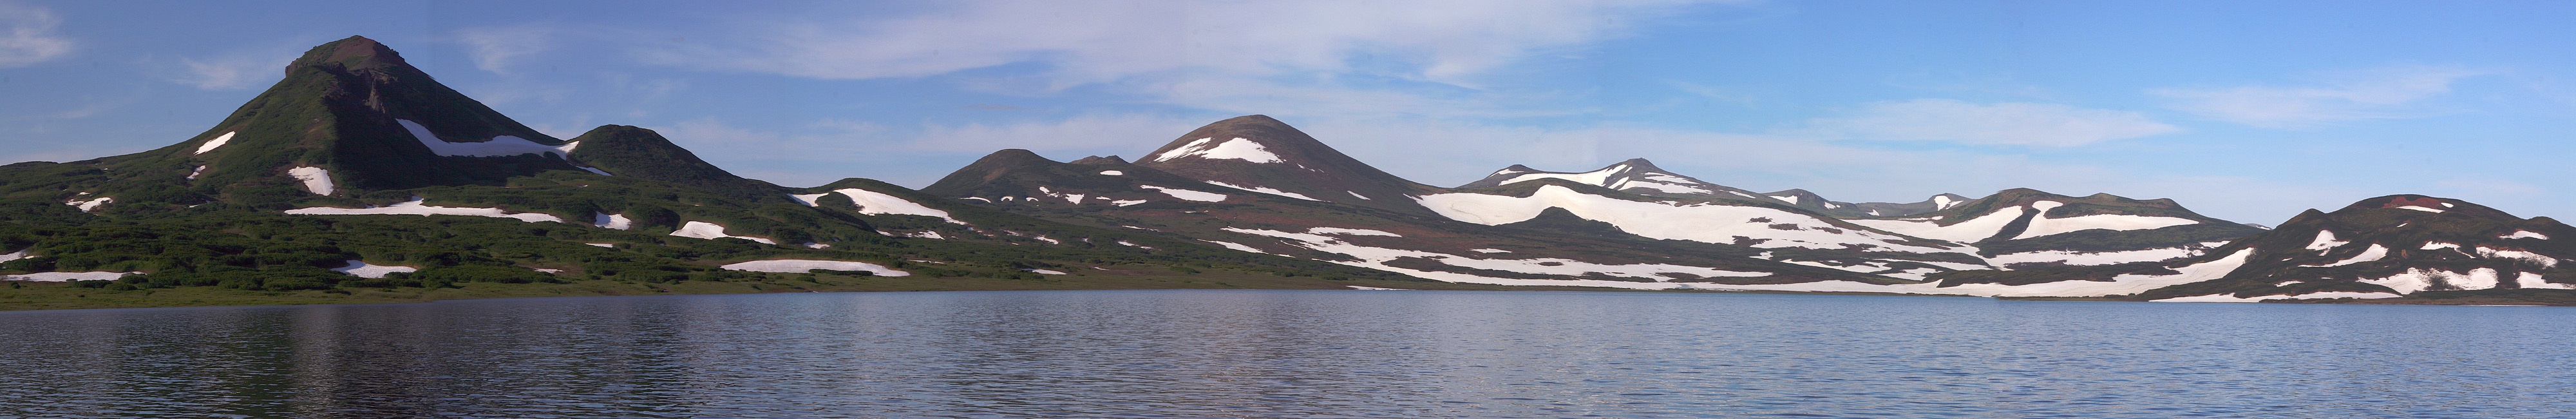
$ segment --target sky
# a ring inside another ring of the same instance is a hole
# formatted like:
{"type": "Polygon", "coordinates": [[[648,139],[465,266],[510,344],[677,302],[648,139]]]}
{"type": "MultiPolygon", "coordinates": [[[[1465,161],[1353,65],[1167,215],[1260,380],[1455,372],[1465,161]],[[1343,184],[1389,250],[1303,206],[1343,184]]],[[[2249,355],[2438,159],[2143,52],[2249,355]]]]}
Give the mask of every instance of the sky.
{"type": "Polygon", "coordinates": [[[1092,155],[1140,156],[1200,125],[1239,115],[1268,114],[1387,172],[1435,186],[1460,186],[1514,163],[1552,171],[1587,171],[1637,156],[1705,181],[1762,192],[1798,188],[1848,202],[1919,202],[1938,192],[1977,196],[2019,186],[2062,194],[2174,199],[2203,215],[2267,225],[2376,196],[2407,193],[2463,199],[2523,216],[2576,217],[2576,24],[2576,2],[2016,1],[1169,1],[745,2],[313,1],[214,2],[0,0],[0,161],[70,161],[149,150],[195,137],[282,77],[282,67],[310,47],[356,34],[382,41],[440,81],[537,130],[566,139],[603,124],[645,126],[736,174],[799,188],[857,176],[920,188],[996,149],[1023,148],[1062,162],[1092,155]]]}

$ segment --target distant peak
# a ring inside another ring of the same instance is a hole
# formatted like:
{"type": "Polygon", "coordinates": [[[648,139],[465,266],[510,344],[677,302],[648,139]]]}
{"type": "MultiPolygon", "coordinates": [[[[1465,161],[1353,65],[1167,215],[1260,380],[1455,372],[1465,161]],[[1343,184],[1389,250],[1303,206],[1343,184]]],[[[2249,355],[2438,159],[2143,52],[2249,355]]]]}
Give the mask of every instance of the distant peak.
{"type": "Polygon", "coordinates": [[[1099,165],[1104,164],[1128,164],[1130,162],[1117,155],[1112,155],[1108,156],[1090,156],[1069,162],[1069,163],[1074,164],[1099,165]]]}
{"type": "Polygon", "coordinates": [[[1632,158],[1618,163],[1618,165],[1626,165],[1636,169],[1643,170],[1662,171],[1651,162],[1644,158],[1632,158]]]}
{"type": "Polygon", "coordinates": [[[361,69],[399,67],[408,67],[407,63],[397,52],[374,40],[361,36],[353,36],[317,46],[292,63],[288,68],[315,66],[329,66],[350,69],[361,69]]]}

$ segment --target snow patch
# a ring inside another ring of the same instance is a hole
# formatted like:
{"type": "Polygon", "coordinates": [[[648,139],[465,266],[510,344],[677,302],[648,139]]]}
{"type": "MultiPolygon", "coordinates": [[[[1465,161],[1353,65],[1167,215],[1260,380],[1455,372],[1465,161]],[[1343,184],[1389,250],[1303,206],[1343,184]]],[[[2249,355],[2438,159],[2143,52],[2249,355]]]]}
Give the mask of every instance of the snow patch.
{"type": "Polygon", "coordinates": [[[2515,279],[2515,283],[2519,288],[2528,289],[2576,289],[2576,284],[2550,283],[2545,281],[2543,274],[2532,272],[2517,272],[2515,279]]]}
{"type": "Polygon", "coordinates": [[[2176,268],[2177,274],[2159,275],[2125,274],[2114,277],[2112,281],[2091,281],[2073,280],[2025,285],[1967,284],[1941,288],[1921,287],[1928,284],[1912,284],[1903,288],[1916,288],[1911,292],[1961,294],[1987,296],[2058,296],[2081,297],[2130,294],[2173,285],[2204,281],[2223,277],[2245,264],[2255,250],[2248,247],[2221,259],[2176,268]]]}
{"type": "Polygon", "coordinates": [[[2372,299],[2401,297],[2401,295],[2382,292],[2343,292],[2337,291],[2290,295],[2269,295],[2250,297],[2235,297],[2230,294],[2219,294],[2150,300],[2153,302],[2213,302],[2246,303],[2275,300],[2298,299],[2319,299],[2342,298],[2372,299]]]}
{"type": "Polygon", "coordinates": [[[612,214],[600,213],[595,212],[593,226],[619,230],[632,230],[632,221],[621,214],[612,214]]]}
{"type": "Polygon", "coordinates": [[[1322,201],[1311,197],[1300,194],[1292,193],[1270,188],[1249,186],[1243,186],[1214,181],[1205,181],[1206,183],[1233,188],[1262,193],[1312,201],[1322,201]]]}
{"type": "Polygon", "coordinates": [[[1404,237],[1399,234],[1377,230],[1344,228],[1326,227],[1317,227],[1308,229],[1308,233],[1315,234],[1367,235],[1375,236],[1404,237]]]}
{"type": "Polygon", "coordinates": [[[2399,206],[2395,208],[2437,213],[2442,213],[2446,210],[2425,207],[2415,206],[2399,206]]]}
{"type": "Polygon", "coordinates": [[[368,264],[360,260],[349,260],[346,266],[339,268],[334,268],[330,270],[364,278],[382,278],[392,273],[401,272],[415,272],[419,268],[404,266],[384,266],[368,264]]]}
{"type": "Polygon", "coordinates": [[[334,184],[326,169],[315,167],[295,167],[288,171],[289,176],[302,181],[302,186],[310,193],[317,195],[331,195],[335,190],[334,184]]]}
{"type": "Polygon", "coordinates": [[[1066,275],[1066,272],[1046,269],[1033,269],[1026,269],[1025,271],[1034,273],[1050,275],[1066,275]]]}
{"type": "Polygon", "coordinates": [[[749,240],[765,244],[777,244],[772,240],[764,238],[726,235],[724,226],[706,222],[696,221],[686,221],[681,228],[669,234],[674,236],[707,239],[728,238],[736,238],[749,240]]]}
{"type": "Polygon", "coordinates": [[[228,143],[234,136],[237,132],[227,132],[202,144],[193,154],[203,154],[216,149],[228,143]]]}
{"type": "Polygon", "coordinates": [[[1925,220],[1846,220],[1857,224],[1909,236],[1965,243],[1973,242],[1995,236],[2006,226],[2024,214],[2028,208],[2016,206],[1995,211],[1982,216],[1946,226],[1933,222],[1941,218],[1925,220]]]}
{"type": "Polygon", "coordinates": [[[1257,253],[1267,253],[1259,249],[1237,243],[1218,241],[1204,241],[1206,242],[1219,245],[1229,249],[1246,252],[1257,253]]]}
{"type": "Polygon", "coordinates": [[[2550,238],[2542,234],[2529,231],[2517,231],[2514,233],[2502,236],[2499,238],[2506,239],[2518,239],[2523,238],[2542,239],[2547,240],[2550,238]]]}
{"type": "Polygon", "coordinates": [[[2327,267],[2342,266],[2379,260],[2385,257],[2388,253],[2389,249],[2378,244],[2372,244],[2362,253],[2347,259],[2327,264],[2319,265],[2301,265],[2309,267],[2327,267]]]}
{"type": "Polygon", "coordinates": [[[907,272],[893,269],[880,265],[863,262],[823,260],[780,259],[741,262],[719,266],[723,269],[742,271],[784,273],[804,273],[814,269],[845,271],[866,271],[878,276],[898,277],[911,275],[907,272]]]}
{"type": "MultiPolygon", "coordinates": [[[[933,208],[888,194],[857,188],[844,188],[825,193],[815,194],[789,195],[807,206],[819,206],[819,197],[831,193],[838,193],[850,198],[857,205],[859,213],[873,215],[913,215],[935,217],[954,224],[965,225],[970,224],[954,218],[946,211],[933,208]]],[[[1009,196],[1003,200],[1012,200],[1009,196]]]]}
{"type": "Polygon", "coordinates": [[[2040,212],[2022,233],[2013,238],[2017,240],[2091,229],[2100,229],[2120,231],[2153,229],[2184,225],[2198,224],[2198,221],[2180,218],[2118,214],[2105,214],[2057,218],[2049,218],[2045,212],[2063,204],[2053,201],[2039,201],[2032,204],[2040,212]]]}
{"type": "Polygon", "coordinates": [[[2434,289],[2438,286],[2447,285],[2447,289],[2470,290],[2495,288],[2500,282],[2499,272],[2491,268],[2476,268],[2465,274],[2444,270],[2417,268],[2410,268],[2405,272],[2381,278],[2365,278],[2358,281],[2384,286],[2403,294],[2409,294],[2434,289]]]}
{"type": "Polygon", "coordinates": [[[611,243],[584,243],[582,244],[593,246],[605,248],[613,248],[616,246],[611,243]]]}
{"type": "Polygon", "coordinates": [[[2544,268],[2554,268],[2558,263],[2559,259],[2539,254],[2525,251],[2506,249],[2498,249],[2481,246],[2475,248],[2475,254],[2480,257],[2493,258],[2504,258],[2517,259],[2539,265],[2544,268]]]}
{"type": "Polygon", "coordinates": [[[1957,204],[1962,203],[1961,201],[1955,201],[1946,195],[1936,195],[1931,199],[1935,204],[1937,210],[1945,210],[1957,204]]]}
{"type": "Polygon", "coordinates": [[[1224,200],[1229,196],[1222,194],[1170,188],[1150,185],[1138,185],[1142,188],[1151,189],[1180,199],[1203,202],[1219,202],[1224,200]]]}
{"type": "Polygon", "coordinates": [[[583,166],[574,166],[577,168],[585,171],[604,176],[615,176],[609,173],[593,167],[583,166]]]}
{"type": "Polygon", "coordinates": [[[209,166],[202,165],[195,168],[186,178],[192,180],[197,179],[209,166]]]}
{"type": "Polygon", "coordinates": [[[1114,170],[1105,170],[1097,173],[1103,175],[1116,176],[1120,176],[1124,174],[1122,171],[1114,170]]]}
{"type": "Polygon", "coordinates": [[[1511,253],[1510,251],[1497,249],[1479,248],[1477,249],[1468,249],[1471,251],[1481,253],[1511,253]]]}
{"type": "Polygon", "coordinates": [[[547,146],[514,136],[497,136],[485,142],[451,142],[441,139],[418,123],[403,119],[397,119],[398,123],[405,128],[422,144],[440,156],[463,157],[502,157],[529,154],[546,155],[553,152],[552,158],[563,158],[578,147],[578,141],[558,146],[547,146]]]}
{"type": "Polygon", "coordinates": [[[1157,156],[1154,161],[1159,162],[1188,157],[1196,157],[1208,159],[1236,159],[1256,163],[1283,163],[1283,159],[1267,150],[1258,142],[1242,138],[1235,138],[1209,145],[1213,137],[1200,139],[1157,156]]]}
{"type": "MultiPolygon", "coordinates": [[[[1429,258],[1454,266],[1528,273],[1576,276],[1594,273],[1628,277],[1653,278],[1662,281],[1673,277],[1659,274],[1672,273],[1701,277],[1757,277],[1773,275],[1769,272],[1744,272],[1694,266],[1663,264],[1636,264],[1612,265],[1557,258],[1519,259],[1481,259],[1424,251],[1383,248],[1355,245],[1324,235],[1227,227],[1222,230],[1237,233],[1281,238],[1294,241],[1298,246],[1329,253],[1337,253],[1357,258],[1361,261],[1333,261],[1342,264],[1411,273],[1420,271],[1390,267],[1383,264],[1401,258],[1429,258]]],[[[1563,280],[1538,280],[1555,283],[1563,280]]],[[[1476,277],[1488,280],[1499,279],[1476,277]]]]}
{"type": "Polygon", "coordinates": [[[1581,218],[1609,223],[1629,233],[1651,238],[1687,240],[1715,243],[1735,243],[1738,236],[1764,240],[1750,247],[1765,248],[1793,247],[1839,249],[1858,244],[1884,248],[1912,248],[1898,251],[1958,253],[1962,250],[1898,243],[1908,241],[1903,237],[1867,231],[1809,227],[1833,225],[1829,221],[1807,214],[1763,207],[1729,205],[1705,202],[1684,204],[1632,201],[1586,194],[1558,185],[1545,185],[1525,197],[1464,193],[1433,194],[1418,198],[1424,206],[1448,218],[1477,224],[1498,225],[1530,220],[1549,207],[1562,208],[1581,218]],[[1777,223],[1798,226],[1791,230],[1770,228],[1777,223]],[[1773,220],[1768,222],[1747,222],[1758,217],[1773,220]]]}
{"type": "Polygon", "coordinates": [[[2335,234],[2328,230],[2320,230],[2315,238],[2303,249],[2308,250],[2319,250],[2321,255],[2333,249],[2350,242],[2338,240],[2335,234]]]}
{"type": "Polygon", "coordinates": [[[302,215],[452,215],[518,219],[527,222],[565,222],[560,218],[552,215],[537,213],[510,213],[497,208],[449,207],[425,206],[425,198],[415,196],[413,200],[382,207],[359,208],[313,207],[285,210],[285,214],[302,215]]]}
{"type": "Polygon", "coordinates": [[[102,197],[85,201],[77,200],[66,202],[66,205],[74,206],[84,212],[91,212],[103,205],[112,202],[112,197],[102,197]]]}
{"type": "Polygon", "coordinates": [[[2193,248],[2176,247],[2121,251],[2094,252],[2060,251],[2043,251],[2003,254],[1986,259],[1988,263],[1994,266],[2003,266],[2016,263],[2045,263],[2060,262],[2070,265],[2091,266],[2150,261],[2161,261],[2200,255],[2201,251],[2193,248]]]}
{"type": "Polygon", "coordinates": [[[142,272],[39,272],[35,273],[7,275],[0,275],[0,279],[23,281],[46,282],[57,282],[95,280],[114,280],[129,275],[138,274],[142,272]]]}

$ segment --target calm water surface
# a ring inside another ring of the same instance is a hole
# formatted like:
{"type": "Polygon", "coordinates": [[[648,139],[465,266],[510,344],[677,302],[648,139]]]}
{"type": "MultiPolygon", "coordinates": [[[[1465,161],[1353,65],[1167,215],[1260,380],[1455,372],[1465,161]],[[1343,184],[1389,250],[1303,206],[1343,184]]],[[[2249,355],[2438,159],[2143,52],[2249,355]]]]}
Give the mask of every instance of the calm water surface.
{"type": "Polygon", "coordinates": [[[2576,417],[2576,308],[2032,302],[1961,298],[1693,294],[1387,291],[1191,291],[1181,290],[793,294],[480,300],[422,304],[0,312],[0,417],[943,417],[1337,417],[2124,418],[2576,417]]]}

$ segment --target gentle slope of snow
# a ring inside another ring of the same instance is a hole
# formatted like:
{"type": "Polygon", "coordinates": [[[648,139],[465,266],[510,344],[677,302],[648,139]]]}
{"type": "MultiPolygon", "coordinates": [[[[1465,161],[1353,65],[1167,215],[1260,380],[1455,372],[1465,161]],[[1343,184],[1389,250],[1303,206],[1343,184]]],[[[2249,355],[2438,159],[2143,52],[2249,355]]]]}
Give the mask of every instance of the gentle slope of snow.
{"type": "Polygon", "coordinates": [[[202,154],[216,149],[228,143],[234,136],[236,132],[228,132],[219,136],[204,143],[196,150],[194,154],[202,154]]]}
{"type": "Polygon", "coordinates": [[[736,238],[749,240],[766,244],[777,244],[772,240],[764,238],[726,235],[724,226],[706,222],[696,221],[686,221],[682,227],[669,235],[675,236],[707,239],[728,238],[736,238]]]}
{"type": "Polygon", "coordinates": [[[405,266],[389,266],[371,265],[359,260],[349,260],[347,266],[330,270],[365,278],[382,278],[391,273],[400,272],[415,272],[418,268],[405,266]]]}
{"type": "Polygon", "coordinates": [[[803,273],[815,269],[846,271],[866,271],[878,276],[898,277],[911,275],[907,272],[893,269],[880,265],[862,262],[821,260],[782,259],[780,260],[767,260],[751,261],[722,265],[723,269],[743,271],[786,273],[803,273]]]}
{"type": "Polygon", "coordinates": [[[528,154],[546,155],[553,152],[553,157],[562,158],[577,148],[578,142],[564,144],[560,146],[547,146],[514,136],[497,136],[486,142],[449,142],[441,139],[418,123],[403,119],[397,119],[398,123],[405,128],[422,144],[440,156],[463,157],[501,157],[528,154]]]}
{"type": "Polygon", "coordinates": [[[302,186],[310,193],[317,195],[330,195],[335,192],[335,185],[326,169],[315,167],[294,167],[287,172],[292,177],[302,181],[302,186]]]}

